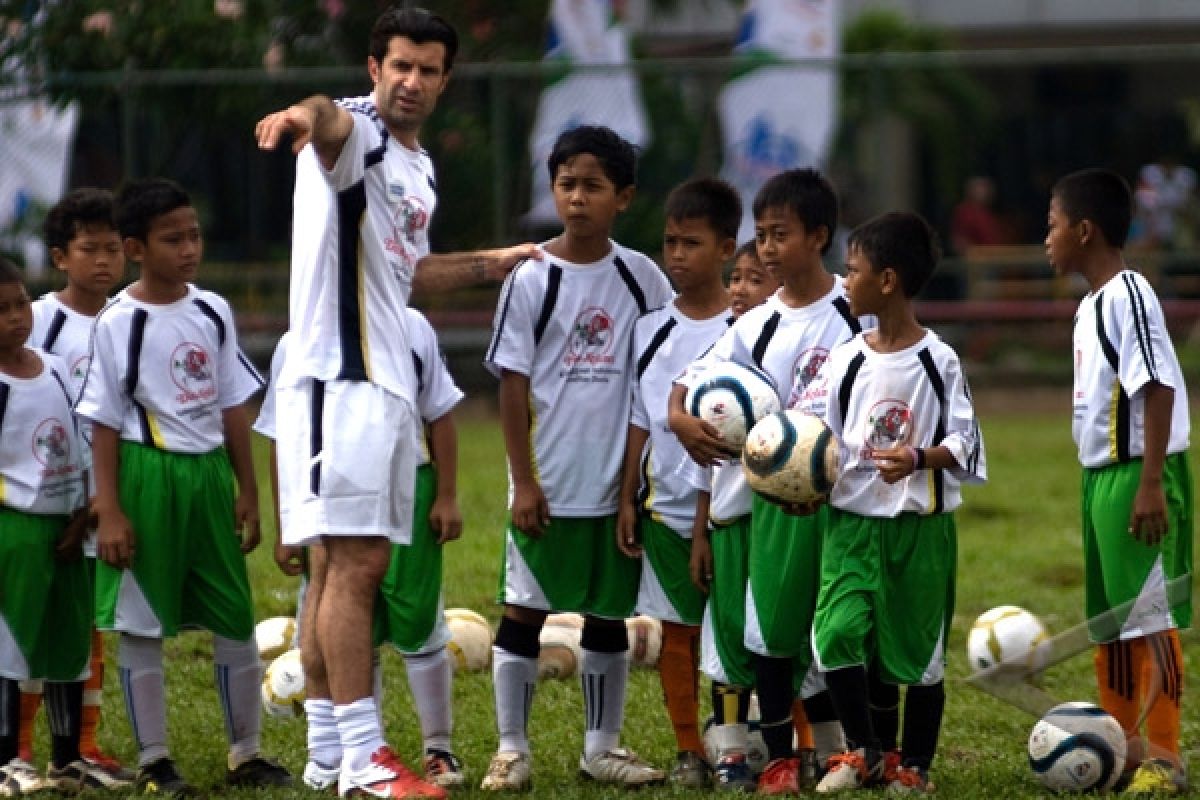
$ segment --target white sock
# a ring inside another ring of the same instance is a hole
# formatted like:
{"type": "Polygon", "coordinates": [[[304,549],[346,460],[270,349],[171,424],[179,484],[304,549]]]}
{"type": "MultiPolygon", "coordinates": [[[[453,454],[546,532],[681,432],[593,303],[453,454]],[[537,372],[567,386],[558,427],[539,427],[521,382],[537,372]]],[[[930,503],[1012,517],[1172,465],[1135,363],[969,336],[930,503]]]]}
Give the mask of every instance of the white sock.
{"type": "Polygon", "coordinates": [[[527,728],[537,677],[537,659],[517,655],[498,647],[493,647],[493,678],[499,739],[498,752],[514,751],[526,754],[530,753],[527,728]]]}
{"type": "Polygon", "coordinates": [[[165,684],[162,660],[162,640],[158,639],[121,634],[118,647],[118,666],[129,720],[138,748],[138,765],[141,767],[168,756],[165,699],[165,684]]]}
{"type": "Polygon", "coordinates": [[[338,768],[342,760],[342,746],[337,724],[334,714],[334,706],[331,698],[307,698],[304,704],[307,727],[307,737],[308,759],[326,769],[338,768]]]}
{"type": "Polygon", "coordinates": [[[584,754],[587,759],[618,747],[620,733],[623,723],[624,704],[630,660],[629,652],[610,653],[600,652],[584,649],[581,675],[581,683],[583,688],[585,717],[585,741],[584,754]]]}
{"type": "Polygon", "coordinates": [[[230,744],[229,765],[231,769],[258,755],[260,749],[262,668],[255,639],[236,641],[214,634],[214,673],[224,717],[227,737],[230,744]]]}
{"type": "Polygon", "coordinates": [[[334,714],[342,747],[343,755],[342,767],[343,771],[358,772],[370,765],[372,755],[385,744],[379,722],[378,714],[373,697],[366,697],[345,705],[334,705],[334,714]]]}
{"type": "Polygon", "coordinates": [[[420,724],[425,748],[451,751],[452,710],[452,666],[446,647],[431,653],[405,656],[407,675],[420,724]]]}
{"type": "Polygon", "coordinates": [[[372,653],[372,696],[374,700],[379,720],[380,729],[383,730],[385,726],[383,715],[384,683],[384,677],[381,659],[381,653],[379,648],[373,648],[372,653]]]}
{"type": "Polygon", "coordinates": [[[821,765],[825,764],[831,756],[846,751],[847,745],[843,730],[839,721],[835,720],[810,723],[816,754],[817,763],[821,765]]]}

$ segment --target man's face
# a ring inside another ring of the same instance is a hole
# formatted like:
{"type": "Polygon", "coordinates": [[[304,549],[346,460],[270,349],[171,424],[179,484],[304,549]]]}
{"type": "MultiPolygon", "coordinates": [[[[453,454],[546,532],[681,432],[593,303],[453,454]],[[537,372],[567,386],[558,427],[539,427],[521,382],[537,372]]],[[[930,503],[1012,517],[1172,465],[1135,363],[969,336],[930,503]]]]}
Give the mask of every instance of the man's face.
{"type": "Polygon", "coordinates": [[[403,36],[395,36],[389,42],[388,49],[381,62],[368,57],[368,70],[374,85],[374,94],[376,105],[388,129],[410,147],[415,145],[417,131],[432,112],[449,79],[449,72],[444,68],[446,52],[443,43],[432,41],[418,44],[403,36]]]}

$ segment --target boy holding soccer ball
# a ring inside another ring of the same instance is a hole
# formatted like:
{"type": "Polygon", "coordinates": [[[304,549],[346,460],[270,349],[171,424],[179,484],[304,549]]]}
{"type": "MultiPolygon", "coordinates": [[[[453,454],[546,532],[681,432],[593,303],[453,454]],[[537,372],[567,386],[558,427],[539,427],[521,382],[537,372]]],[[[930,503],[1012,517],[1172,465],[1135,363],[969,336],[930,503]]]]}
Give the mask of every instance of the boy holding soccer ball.
{"type": "Polygon", "coordinates": [[[1086,608],[1102,707],[1117,719],[1129,738],[1128,769],[1136,768],[1126,790],[1136,794],[1175,794],[1186,791],[1187,783],[1179,743],[1184,666],[1178,630],[1190,626],[1192,541],[1194,527],[1193,482],[1188,455],[1190,427],[1186,386],[1156,293],[1144,277],[1126,266],[1122,253],[1130,225],[1132,201],[1129,187],[1121,177],[1104,169],[1088,169],[1065,176],[1054,186],[1048,214],[1047,255],[1057,273],[1082,275],[1090,290],[1081,301],[1074,323],[1074,401],[1073,434],[1084,471],[1082,502],[1086,608]],[[1148,746],[1137,730],[1144,719],[1148,746]]]}
{"type": "Polygon", "coordinates": [[[914,317],[913,300],[935,269],[938,253],[933,232],[923,219],[912,213],[889,213],[864,223],[849,235],[845,284],[851,312],[876,316],[879,325],[833,350],[816,380],[803,391],[798,408],[822,418],[842,443],[844,464],[830,497],[813,633],[815,654],[845,732],[849,750],[831,759],[817,790],[818,794],[884,784],[897,791],[929,791],[928,771],[934,756],[945,701],[944,682],[945,644],[953,612],[956,547],[954,511],[961,502],[960,485],[986,480],[983,444],[958,355],[914,317]],[[903,714],[902,765],[889,769],[869,702],[870,670],[885,684],[907,685],[903,714]]]}

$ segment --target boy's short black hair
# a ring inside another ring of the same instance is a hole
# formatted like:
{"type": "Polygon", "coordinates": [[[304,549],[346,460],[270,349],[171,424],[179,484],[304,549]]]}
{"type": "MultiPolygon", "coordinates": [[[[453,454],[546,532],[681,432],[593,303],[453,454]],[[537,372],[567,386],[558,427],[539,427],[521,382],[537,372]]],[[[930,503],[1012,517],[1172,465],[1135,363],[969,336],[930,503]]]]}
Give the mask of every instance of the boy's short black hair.
{"type": "Polygon", "coordinates": [[[814,231],[821,226],[827,229],[827,240],[821,254],[827,253],[832,243],[838,222],[838,199],[832,184],[816,170],[811,168],[797,168],[778,173],[767,180],[757,193],[753,202],[753,213],[756,220],[769,208],[785,208],[790,210],[801,220],[808,231],[814,231]]]}
{"type": "Polygon", "coordinates": [[[590,154],[599,161],[605,174],[619,192],[636,183],[637,149],[608,127],[584,125],[565,131],[558,136],[547,160],[550,179],[553,185],[558,167],[580,154],[590,154]]]}
{"type": "Polygon", "coordinates": [[[118,230],[122,238],[133,238],[145,241],[151,222],[156,218],[180,208],[192,205],[189,195],[180,185],[166,178],[146,178],[129,181],[120,188],[115,196],[113,215],[118,230]]]}
{"type": "Polygon", "coordinates": [[[24,285],[24,279],[21,270],[10,260],[4,256],[0,256],[0,285],[6,285],[17,284],[24,285]]]}
{"type": "Polygon", "coordinates": [[[438,42],[444,46],[445,52],[443,67],[446,72],[451,71],[458,47],[457,31],[442,17],[422,8],[393,7],[378,17],[371,31],[368,50],[370,56],[380,63],[385,58],[391,40],[398,36],[407,38],[415,43],[438,42]]]}
{"type": "Polygon", "coordinates": [[[703,219],[723,239],[736,239],[742,216],[742,204],[737,191],[727,182],[719,178],[703,177],[689,180],[675,187],[669,194],[665,204],[665,216],[671,220],[703,219]]]}
{"type": "Polygon", "coordinates": [[[925,285],[936,268],[940,255],[936,233],[923,217],[915,213],[899,211],[886,213],[865,222],[850,233],[847,244],[847,249],[857,249],[870,263],[875,270],[891,268],[896,271],[906,297],[915,297],[925,285]]]}
{"type": "Polygon", "coordinates": [[[43,234],[45,245],[49,248],[65,251],[71,241],[81,232],[90,227],[100,226],[116,230],[113,214],[113,195],[111,191],[99,188],[85,187],[70,191],[48,211],[43,224],[43,234]]]}
{"type": "Polygon", "coordinates": [[[1133,213],[1133,196],[1129,185],[1122,176],[1110,170],[1101,168],[1089,168],[1069,174],[1059,179],[1053,187],[1052,195],[1057,198],[1070,223],[1075,224],[1085,219],[1090,220],[1098,227],[1109,245],[1118,248],[1123,248],[1127,240],[1133,213]]]}
{"type": "Polygon", "coordinates": [[[735,263],[744,256],[749,256],[756,262],[761,263],[757,250],[757,244],[755,240],[751,239],[738,247],[733,256],[733,262],[735,263]]]}

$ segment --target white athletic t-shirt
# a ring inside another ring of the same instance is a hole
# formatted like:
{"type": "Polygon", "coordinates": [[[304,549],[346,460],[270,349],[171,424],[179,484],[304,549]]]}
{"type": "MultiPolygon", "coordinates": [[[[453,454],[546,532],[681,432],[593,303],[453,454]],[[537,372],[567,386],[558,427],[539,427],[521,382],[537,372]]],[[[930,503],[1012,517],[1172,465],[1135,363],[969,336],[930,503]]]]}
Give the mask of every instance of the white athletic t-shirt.
{"type": "Polygon", "coordinates": [[[296,386],[302,379],[370,381],[411,402],[417,389],[404,315],[417,261],[429,253],[428,229],[436,204],[436,187],[432,163],[424,150],[409,150],[394,139],[378,121],[372,103],[361,100],[343,102],[355,123],[332,171],[324,171],[310,144],[297,157],[294,203],[289,328],[296,334],[281,376],[281,385],[296,386]]]}
{"type": "Polygon", "coordinates": [[[42,371],[35,377],[23,380],[0,372],[0,506],[32,514],[69,514],[83,505],[86,499],[83,472],[87,465],[87,457],[72,409],[73,404],[66,363],[57,356],[35,348],[42,362],[42,371]]]}
{"type": "Polygon", "coordinates": [[[73,398],[77,397],[86,376],[90,354],[90,339],[95,318],[77,312],[64,305],[53,292],[44,295],[32,304],[34,320],[29,345],[57,355],[64,360],[68,368],[69,385],[73,398]]]}
{"type": "Polygon", "coordinates": [[[974,412],[966,379],[956,353],[929,330],[919,342],[897,353],[876,353],[860,335],[833,350],[816,380],[804,392],[797,407],[824,419],[843,447],[841,472],[829,499],[834,507],[869,517],[895,517],[904,512],[927,514],[954,511],[961,503],[960,484],[986,482],[986,463],[982,436],[974,412]],[[950,470],[923,469],[889,486],[880,477],[871,455],[874,450],[902,446],[929,448],[940,445],[950,449],[957,466],[950,470]]]}
{"type": "Polygon", "coordinates": [[[1124,269],[1101,288],[1084,296],[1076,313],[1073,338],[1074,353],[1073,434],[1081,464],[1086,467],[1099,467],[1144,456],[1145,394],[1141,391],[1151,380],[1175,390],[1167,454],[1183,452],[1189,448],[1190,426],[1186,385],[1165,322],[1164,314],[1154,290],[1140,273],[1124,269]]]}
{"type": "Polygon", "coordinates": [[[696,491],[683,471],[690,457],[668,425],[668,397],[676,379],[727,330],[734,320],[728,308],[715,316],[699,321],[680,313],[674,301],[662,308],[654,310],[637,320],[634,332],[635,377],[633,388],[631,424],[649,432],[649,438],[641,459],[641,481],[638,506],[648,508],[654,518],[686,537],[690,537],[696,508],[696,491]]]}
{"type": "Polygon", "coordinates": [[[125,290],[117,295],[96,318],[91,362],[75,412],[93,422],[119,431],[121,438],[175,453],[208,453],[225,443],[222,410],[242,404],[263,386],[263,380],[239,348],[232,312],[223,297],[190,285],[186,296],[172,304],[160,305],[139,302],[125,290]]]}
{"type": "Polygon", "coordinates": [[[616,513],[619,481],[631,403],[633,325],[639,316],[668,302],[674,296],[668,281],[656,264],[644,255],[612,242],[609,254],[593,264],[574,264],[547,254],[543,262],[525,262],[507,277],[496,312],[493,335],[484,364],[497,377],[507,370],[529,376],[533,466],[553,517],[592,517],[616,513]]]}

